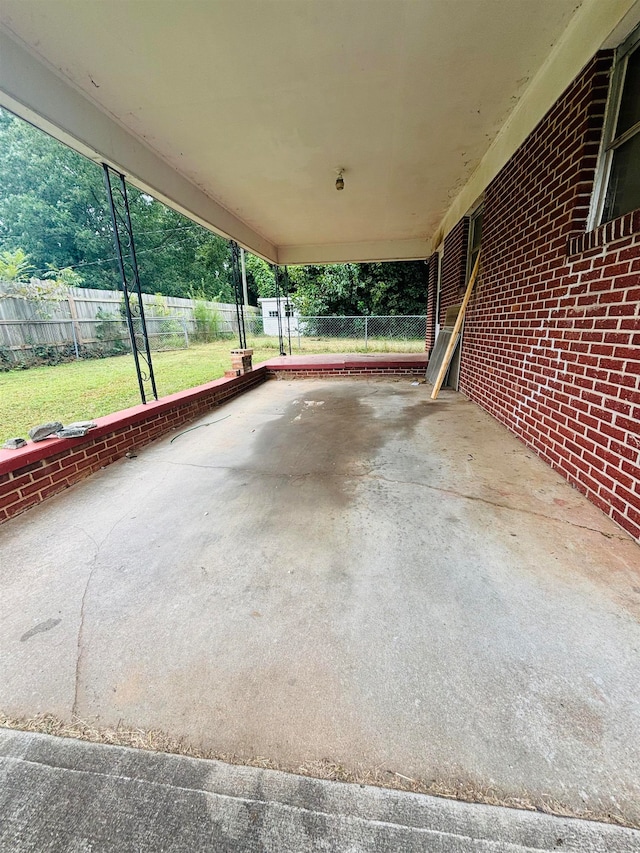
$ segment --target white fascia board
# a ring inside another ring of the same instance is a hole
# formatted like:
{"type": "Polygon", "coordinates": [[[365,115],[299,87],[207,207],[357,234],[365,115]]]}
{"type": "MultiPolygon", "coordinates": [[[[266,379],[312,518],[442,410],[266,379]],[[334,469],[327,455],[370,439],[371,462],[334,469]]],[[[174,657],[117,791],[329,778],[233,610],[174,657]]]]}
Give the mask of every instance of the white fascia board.
{"type": "Polygon", "coordinates": [[[431,241],[422,238],[407,240],[393,240],[369,242],[319,245],[280,246],[278,250],[279,264],[284,265],[295,265],[370,262],[413,260],[424,260],[432,254],[431,241]]]}
{"type": "Polygon", "coordinates": [[[149,147],[100,109],[60,76],[5,33],[0,31],[0,105],[92,160],[107,163],[125,175],[129,182],[212,231],[230,239],[269,262],[278,262],[276,247],[174,169],[149,147]]]}
{"type": "Polygon", "coordinates": [[[482,159],[477,169],[455,199],[442,220],[433,240],[435,246],[440,245],[445,236],[469,210],[496,176],[595,54],[606,44],[610,35],[628,14],[640,4],[640,0],[584,0],[528,87],[482,159]]]}

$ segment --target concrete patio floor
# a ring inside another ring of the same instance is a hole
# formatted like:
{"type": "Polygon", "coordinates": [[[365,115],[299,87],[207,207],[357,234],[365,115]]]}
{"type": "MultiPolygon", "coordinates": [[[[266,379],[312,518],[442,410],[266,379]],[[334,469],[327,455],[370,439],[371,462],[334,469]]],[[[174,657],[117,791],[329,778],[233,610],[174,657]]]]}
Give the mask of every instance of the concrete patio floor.
{"type": "Polygon", "coordinates": [[[569,813],[640,821],[640,550],[634,542],[484,412],[452,391],[431,402],[428,386],[402,381],[272,381],[220,408],[185,431],[156,442],[0,528],[0,710],[27,718],[43,711],[104,726],[159,728],[194,745],[248,759],[263,757],[288,770],[319,760],[335,762],[356,773],[402,774],[435,791],[470,792],[474,797],[565,808],[569,813]]]}

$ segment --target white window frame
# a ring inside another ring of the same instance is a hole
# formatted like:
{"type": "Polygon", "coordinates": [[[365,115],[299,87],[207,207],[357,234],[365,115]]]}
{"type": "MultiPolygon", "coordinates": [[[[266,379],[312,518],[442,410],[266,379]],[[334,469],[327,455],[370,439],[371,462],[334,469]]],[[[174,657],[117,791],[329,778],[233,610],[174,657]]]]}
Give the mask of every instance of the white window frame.
{"type": "MultiPolygon", "coordinates": [[[[640,45],[640,27],[638,25],[616,51],[607,100],[602,138],[598,158],[598,163],[587,226],[587,230],[592,230],[601,224],[602,220],[615,149],[612,144],[615,138],[615,132],[624,86],[628,55],[640,45]]],[[[625,141],[638,132],[636,124],[620,139],[625,141]]]]}

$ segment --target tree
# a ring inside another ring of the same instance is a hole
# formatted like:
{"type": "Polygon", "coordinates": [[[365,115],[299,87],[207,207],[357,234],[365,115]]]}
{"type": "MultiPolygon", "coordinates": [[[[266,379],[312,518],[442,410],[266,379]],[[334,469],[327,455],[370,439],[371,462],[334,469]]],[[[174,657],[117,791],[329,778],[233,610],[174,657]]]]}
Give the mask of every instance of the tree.
{"type": "Polygon", "coordinates": [[[409,261],[411,262],[366,263],[358,265],[359,288],[369,294],[368,303],[369,313],[387,315],[421,315],[426,313],[427,301],[427,269],[423,261],[409,261]]]}
{"type": "Polygon", "coordinates": [[[28,255],[20,248],[12,252],[7,250],[0,252],[0,281],[9,282],[19,282],[28,280],[30,273],[33,268],[30,262],[28,255]]]}
{"type": "MultiPolygon", "coordinates": [[[[112,228],[101,167],[7,112],[0,109],[0,252],[25,252],[32,266],[28,273],[37,278],[81,275],[87,287],[117,289],[120,285],[114,254],[112,228]]],[[[134,188],[128,187],[130,209],[143,292],[230,302],[234,300],[229,242],[134,188]]],[[[300,312],[307,315],[356,314],[424,314],[426,306],[425,266],[420,262],[396,263],[341,264],[290,268],[289,278],[294,301],[300,312]]],[[[275,296],[275,279],[270,265],[247,252],[246,261],[249,298],[254,305],[258,296],[275,296]]]]}
{"type": "MultiPolygon", "coordinates": [[[[11,252],[20,247],[30,256],[33,276],[41,278],[51,271],[74,270],[82,275],[88,287],[115,289],[120,285],[114,254],[113,236],[102,171],[99,166],[7,112],[0,109],[0,249],[11,252]]],[[[232,300],[228,241],[212,233],[133,187],[128,187],[129,200],[143,292],[187,297],[195,287],[208,299],[222,298],[226,301],[232,300]]]]}
{"type": "Polygon", "coordinates": [[[248,252],[245,252],[245,264],[247,276],[247,281],[249,292],[254,292],[256,296],[261,298],[272,297],[276,295],[275,278],[274,273],[270,265],[260,258],[248,252]]]}
{"type": "Polygon", "coordinates": [[[300,314],[306,316],[388,314],[425,314],[427,295],[426,267],[421,261],[410,262],[343,264],[322,266],[293,267],[289,271],[289,278],[296,287],[292,298],[300,314]]]}
{"type": "Polygon", "coordinates": [[[28,275],[32,269],[29,256],[19,247],[15,252],[4,251],[0,252],[0,281],[2,285],[2,296],[16,296],[37,303],[62,300],[65,296],[67,286],[71,284],[81,284],[82,277],[70,270],[60,271],[54,275],[50,273],[46,276],[49,280],[42,281],[28,275]]]}
{"type": "Polygon", "coordinates": [[[76,271],[69,267],[61,269],[56,269],[50,264],[50,269],[44,274],[43,278],[48,279],[52,279],[58,284],[68,287],[81,287],[84,282],[84,277],[76,271]]]}
{"type": "Polygon", "coordinates": [[[13,250],[21,246],[30,255],[35,277],[42,277],[51,265],[58,269],[88,265],[91,286],[114,287],[114,282],[110,265],[97,262],[113,255],[111,229],[104,199],[104,189],[99,167],[22,121],[4,111],[0,112],[0,249],[13,250]]]}

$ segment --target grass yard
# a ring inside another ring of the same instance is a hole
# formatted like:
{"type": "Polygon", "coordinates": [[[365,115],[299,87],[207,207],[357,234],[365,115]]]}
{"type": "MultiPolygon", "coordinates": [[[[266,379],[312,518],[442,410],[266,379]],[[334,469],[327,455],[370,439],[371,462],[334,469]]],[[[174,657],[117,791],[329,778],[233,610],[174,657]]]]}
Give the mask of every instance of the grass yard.
{"type": "MultiPolygon", "coordinates": [[[[39,423],[56,420],[66,423],[76,420],[92,419],[138,404],[140,399],[133,357],[128,354],[109,358],[76,361],[55,366],[39,367],[0,374],[0,441],[17,436],[27,437],[28,429],[39,423]]],[[[234,343],[223,341],[209,344],[193,345],[189,349],[152,353],[157,389],[160,397],[219,378],[230,365],[229,351],[234,343]]],[[[256,350],[255,362],[266,360],[278,353],[272,349],[256,350]]]]}
{"type": "MultiPolygon", "coordinates": [[[[28,430],[35,425],[53,420],[65,423],[99,417],[138,404],[140,400],[133,359],[130,354],[103,359],[83,360],[57,365],[0,373],[0,444],[10,437],[27,437],[28,430]]],[[[221,377],[230,366],[230,350],[235,345],[234,341],[225,340],[207,344],[195,344],[187,349],[153,353],[153,363],[159,398],[221,377]]],[[[296,347],[297,341],[292,341],[294,353],[362,352],[365,348],[362,340],[303,338],[301,350],[296,347]]],[[[378,341],[370,340],[367,352],[423,351],[424,345],[421,341],[378,341]]],[[[278,355],[278,339],[260,337],[247,342],[254,350],[253,363],[257,364],[278,355]]]]}

